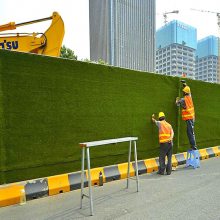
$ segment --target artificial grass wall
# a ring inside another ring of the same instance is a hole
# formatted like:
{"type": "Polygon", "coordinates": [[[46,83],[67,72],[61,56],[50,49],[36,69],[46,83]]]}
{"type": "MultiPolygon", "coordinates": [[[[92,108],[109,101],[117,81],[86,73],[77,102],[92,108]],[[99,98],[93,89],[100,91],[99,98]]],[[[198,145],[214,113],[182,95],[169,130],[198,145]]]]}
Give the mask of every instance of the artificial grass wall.
{"type": "MultiPolygon", "coordinates": [[[[180,118],[179,111],[175,104],[175,98],[180,94],[181,88],[180,79],[176,77],[170,77],[148,73],[75,61],[0,50],[0,179],[1,183],[7,183],[80,170],[81,156],[80,142],[132,136],[137,136],[138,159],[144,159],[158,155],[158,132],[156,126],[151,121],[151,115],[160,111],[164,111],[167,117],[167,121],[173,125],[175,136],[174,152],[185,151],[188,147],[185,124],[180,118]]],[[[195,128],[197,140],[199,147],[213,146],[220,143],[220,85],[188,80],[188,84],[191,86],[196,112],[196,124],[195,128]]],[[[128,143],[96,147],[91,150],[91,167],[110,165],[127,161],[128,151],[128,143]]]]}

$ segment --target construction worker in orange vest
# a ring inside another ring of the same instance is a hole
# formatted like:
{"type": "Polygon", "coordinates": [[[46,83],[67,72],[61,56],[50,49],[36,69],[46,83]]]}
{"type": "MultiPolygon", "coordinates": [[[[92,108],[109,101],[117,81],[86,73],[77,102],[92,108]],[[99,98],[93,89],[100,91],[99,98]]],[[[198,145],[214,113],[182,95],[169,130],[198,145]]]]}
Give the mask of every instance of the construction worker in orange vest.
{"type": "Polygon", "coordinates": [[[165,121],[165,115],[163,112],[159,112],[158,119],[159,117],[159,121],[155,120],[155,117],[153,113],[152,117],[152,121],[156,124],[159,129],[159,139],[160,147],[159,162],[159,166],[160,164],[159,170],[157,173],[163,176],[166,168],[166,171],[167,175],[170,175],[172,170],[172,155],[173,141],[174,133],[172,127],[169,123],[165,121]],[[165,159],[166,155],[168,159],[167,166],[165,164],[165,159]]]}
{"type": "Polygon", "coordinates": [[[187,134],[191,147],[191,149],[196,150],[197,150],[195,135],[194,131],[195,115],[194,107],[192,98],[191,93],[190,87],[186,84],[185,80],[181,80],[181,81],[183,85],[183,95],[184,97],[180,99],[179,97],[176,98],[176,102],[177,106],[181,106],[182,108],[182,120],[186,121],[187,129],[187,134]]]}

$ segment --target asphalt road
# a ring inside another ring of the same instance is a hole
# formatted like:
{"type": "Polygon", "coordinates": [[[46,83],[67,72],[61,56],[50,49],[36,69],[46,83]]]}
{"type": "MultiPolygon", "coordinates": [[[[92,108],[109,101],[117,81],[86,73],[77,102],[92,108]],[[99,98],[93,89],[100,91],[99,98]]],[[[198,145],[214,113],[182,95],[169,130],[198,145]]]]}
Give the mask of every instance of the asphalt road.
{"type": "Polygon", "coordinates": [[[181,166],[169,176],[160,176],[155,173],[142,175],[140,177],[140,192],[136,193],[136,181],[130,181],[130,187],[126,190],[126,180],[115,181],[104,185],[103,187],[93,187],[94,216],[90,217],[89,200],[83,198],[83,209],[79,209],[80,201],[80,190],[70,192],[58,195],[30,201],[23,205],[18,205],[0,208],[0,220],[54,220],[87,219],[96,219],[101,220],[120,219],[173,220],[220,220],[220,158],[213,158],[207,160],[201,161],[201,168],[197,169],[186,168],[181,166]]]}

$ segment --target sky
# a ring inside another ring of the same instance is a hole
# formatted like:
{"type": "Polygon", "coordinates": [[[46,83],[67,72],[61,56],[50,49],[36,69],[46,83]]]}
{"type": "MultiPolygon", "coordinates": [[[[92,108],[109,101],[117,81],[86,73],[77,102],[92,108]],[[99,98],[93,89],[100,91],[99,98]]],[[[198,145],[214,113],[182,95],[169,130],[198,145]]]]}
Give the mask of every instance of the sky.
{"type": "MultiPolygon", "coordinates": [[[[19,23],[51,16],[53,11],[57,11],[61,16],[64,22],[65,28],[65,34],[63,44],[73,50],[78,57],[78,59],[84,59],[89,58],[89,0],[37,0],[39,1],[31,0],[0,0],[0,25],[12,22],[19,23]]],[[[156,0],[156,28],[161,27],[164,23],[163,13],[175,10],[179,10],[179,14],[167,14],[168,21],[175,19],[197,28],[197,38],[200,39],[209,35],[218,35],[217,17],[215,13],[208,13],[189,10],[192,8],[200,10],[206,10],[216,12],[220,12],[220,5],[219,0],[165,0],[156,0]]],[[[44,32],[49,27],[51,22],[48,21],[19,28],[14,32],[44,32]]]]}

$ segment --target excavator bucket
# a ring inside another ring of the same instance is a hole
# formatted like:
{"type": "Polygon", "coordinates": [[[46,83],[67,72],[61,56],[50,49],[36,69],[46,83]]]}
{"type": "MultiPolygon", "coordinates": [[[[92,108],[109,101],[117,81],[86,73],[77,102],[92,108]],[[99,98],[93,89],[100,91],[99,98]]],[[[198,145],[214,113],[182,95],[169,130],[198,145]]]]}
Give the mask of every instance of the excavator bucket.
{"type": "Polygon", "coordinates": [[[56,12],[54,12],[52,16],[52,22],[50,26],[46,31],[44,34],[44,35],[46,38],[46,46],[42,48],[37,52],[40,53],[51,56],[59,56],[60,54],[60,50],[62,46],[62,43],[64,35],[64,23],[60,15],[56,12]]]}
{"type": "Polygon", "coordinates": [[[26,52],[39,54],[51,56],[56,56],[56,57],[60,55],[60,50],[62,46],[62,43],[64,35],[64,23],[60,15],[55,11],[52,16],[45,18],[30,21],[17,24],[15,22],[11,22],[7,24],[0,26],[0,31],[11,30],[18,28],[18,27],[32,24],[49,20],[53,20],[50,26],[45,33],[32,33],[28,34],[16,33],[6,33],[0,34],[0,49],[13,50],[22,52],[26,52]]]}

